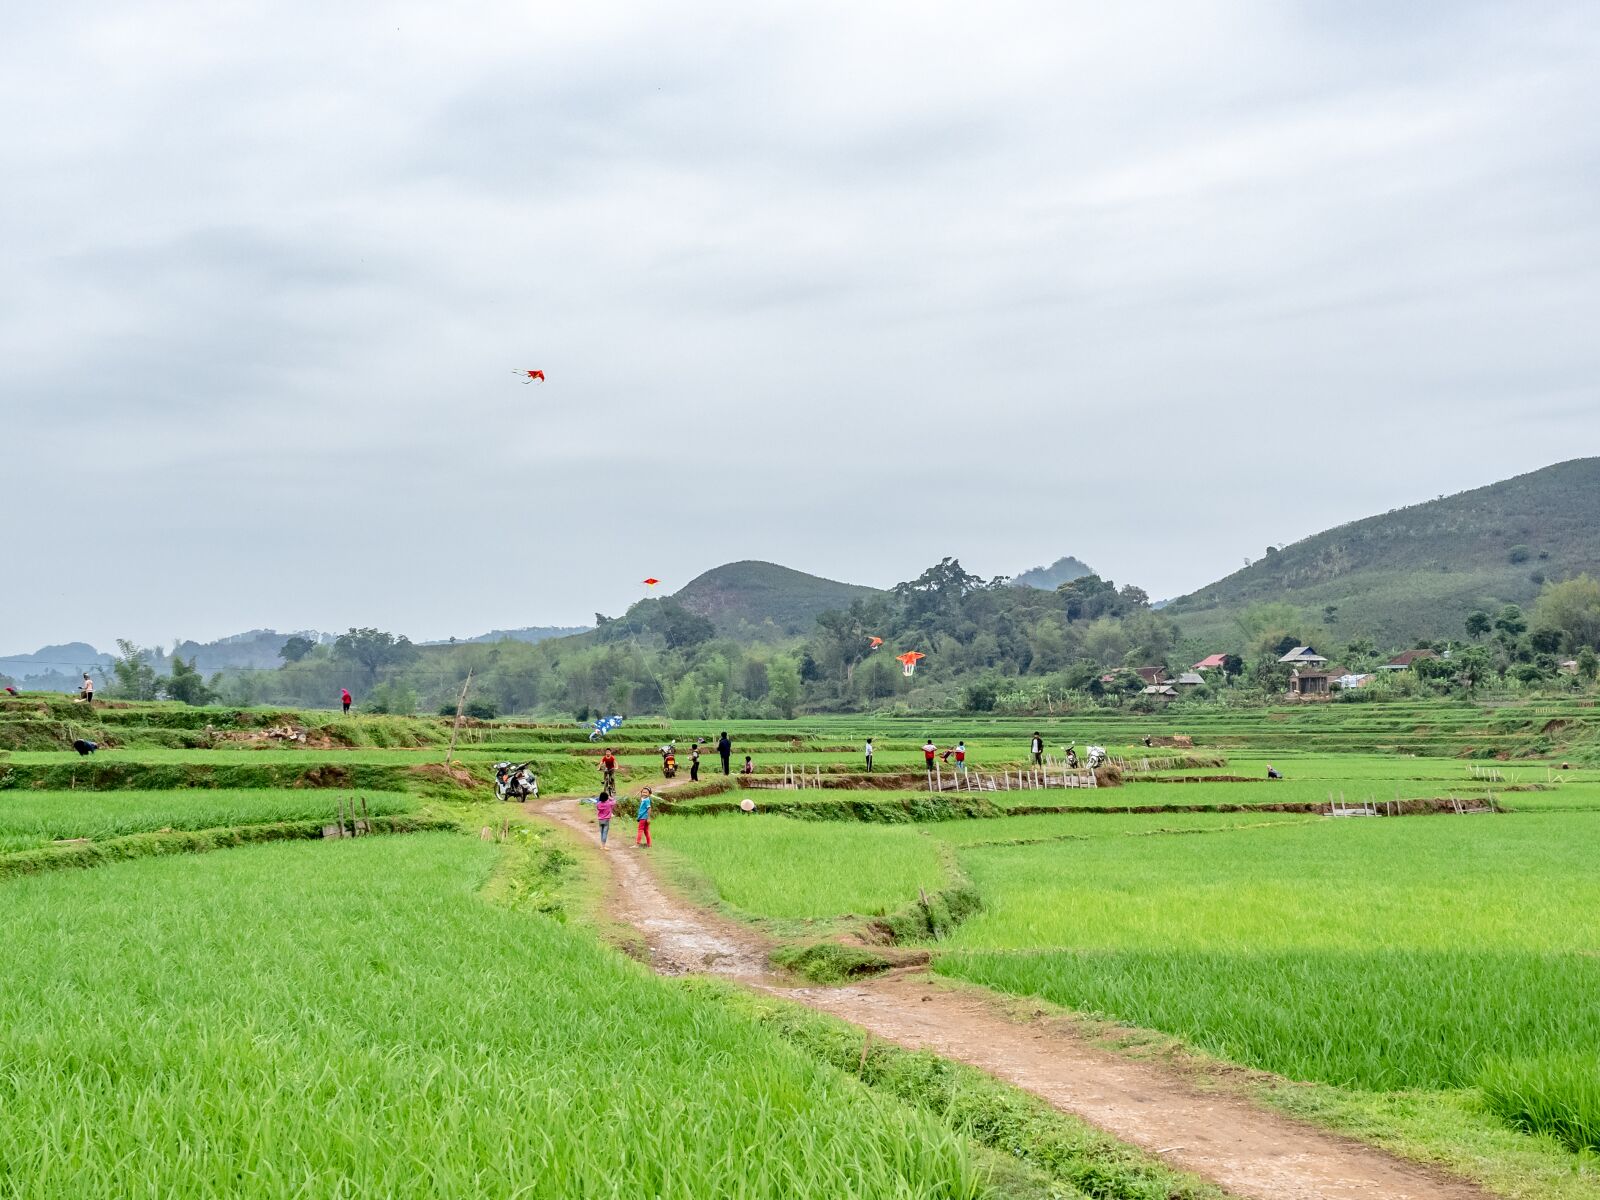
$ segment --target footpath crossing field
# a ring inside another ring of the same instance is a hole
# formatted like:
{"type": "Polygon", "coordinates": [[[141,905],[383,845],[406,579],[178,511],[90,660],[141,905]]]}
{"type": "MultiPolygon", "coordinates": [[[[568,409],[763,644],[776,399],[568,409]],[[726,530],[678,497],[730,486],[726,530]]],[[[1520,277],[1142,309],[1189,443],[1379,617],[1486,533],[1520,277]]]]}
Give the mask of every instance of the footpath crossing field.
{"type": "Polygon", "coordinates": [[[660,794],[649,864],[680,891],[797,952],[829,944],[849,951],[783,958],[869,974],[895,955],[923,954],[934,978],[1076,1013],[1134,1047],[1164,1036],[1200,1059],[1263,1072],[1260,1099],[1516,1196],[1600,1197],[1600,855],[1600,753],[1594,708],[1555,701],[1496,710],[1446,703],[1006,718],[812,717],[785,722],[631,721],[597,744],[577,722],[469,722],[446,763],[449,721],[131,704],[89,714],[57,698],[0,702],[0,885],[9,903],[6,1009],[26,1016],[5,1029],[0,1193],[55,1196],[383,1194],[426,1183],[432,1195],[1206,1195],[1206,1188],[1123,1148],[1100,1191],[1035,1147],[1003,1154],[949,1108],[882,1091],[715,997],[656,978],[606,944],[590,852],[517,807],[492,801],[491,763],[531,761],[545,796],[593,798],[605,745],[617,747],[624,796],[661,780],[660,745],[676,746],[679,774],[660,794]],[[1065,786],[1064,747],[1098,744],[1114,759],[1095,787],[1065,786]],[[943,750],[964,739],[969,772],[929,785],[920,746],[929,737],[943,750]],[[725,729],[755,772],[723,778],[711,743],[725,729]],[[1027,742],[1036,729],[1045,741],[1053,785],[1034,787],[1027,742]],[[323,838],[359,805],[375,836],[323,838]],[[699,784],[688,783],[689,746],[705,737],[699,784]],[[70,737],[90,736],[104,748],[80,758],[70,737]],[[868,735],[878,751],[869,777],[860,750],[868,735]]]}

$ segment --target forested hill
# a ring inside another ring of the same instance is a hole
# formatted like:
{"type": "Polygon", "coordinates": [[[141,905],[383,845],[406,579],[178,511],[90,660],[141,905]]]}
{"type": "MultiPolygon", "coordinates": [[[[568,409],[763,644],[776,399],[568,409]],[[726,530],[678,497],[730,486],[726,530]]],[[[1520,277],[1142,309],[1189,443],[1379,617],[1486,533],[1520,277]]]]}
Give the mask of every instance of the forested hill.
{"type": "Polygon", "coordinates": [[[1368,635],[1384,644],[1406,644],[1421,638],[1460,637],[1465,616],[1474,609],[1493,611],[1503,603],[1529,604],[1545,581],[1600,571],[1600,457],[1568,461],[1484,487],[1346,524],[1267,553],[1263,558],[1211,585],[1173,601],[1166,609],[1192,635],[1229,629],[1237,612],[1259,602],[1289,602],[1330,629],[1337,639],[1368,635]]]}
{"type": "Polygon", "coordinates": [[[816,618],[825,611],[848,608],[852,601],[880,594],[877,589],[830,580],[768,562],[746,560],[717,567],[699,575],[672,596],[687,611],[711,620],[719,634],[745,640],[774,640],[810,634],[816,618]]]}

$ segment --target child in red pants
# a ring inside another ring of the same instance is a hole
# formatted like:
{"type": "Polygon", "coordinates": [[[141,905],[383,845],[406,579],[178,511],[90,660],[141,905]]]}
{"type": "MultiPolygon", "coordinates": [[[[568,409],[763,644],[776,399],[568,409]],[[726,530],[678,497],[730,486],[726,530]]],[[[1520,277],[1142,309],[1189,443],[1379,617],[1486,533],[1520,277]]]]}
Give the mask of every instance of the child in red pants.
{"type": "Polygon", "coordinates": [[[647,848],[651,846],[650,825],[650,819],[652,808],[652,798],[651,789],[645,788],[641,790],[637,818],[636,849],[641,844],[647,848]]]}

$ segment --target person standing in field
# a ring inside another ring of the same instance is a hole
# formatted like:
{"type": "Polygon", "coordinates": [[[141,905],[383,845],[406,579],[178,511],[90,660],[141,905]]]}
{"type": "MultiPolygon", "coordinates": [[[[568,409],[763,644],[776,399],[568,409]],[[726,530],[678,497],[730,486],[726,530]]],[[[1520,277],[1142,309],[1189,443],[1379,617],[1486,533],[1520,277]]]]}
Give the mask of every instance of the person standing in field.
{"type": "Polygon", "coordinates": [[[1043,743],[1041,734],[1035,730],[1032,736],[1030,747],[1030,752],[1032,759],[1033,765],[1042,765],[1043,751],[1043,743]]]}
{"type": "Polygon", "coordinates": [[[652,810],[652,793],[650,787],[641,789],[639,805],[637,812],[637,827],[635,849],[642,845],[647,848],[652,845],[650,831],[650,822],[652,810]]]}
{"type": "Polygon", "coordinates": [[[699,775],[700,757],[701,757],[698,742],[691,747],[690,764],[690,782],[698,781],[699,775]]]}
{"type": "Polygon", "coordinates": [[[615,800],[608,792],[603,792],[596,802],[596,810],[600,841],[603,848],[608,848],[608,841],[609,827],[617,805],[615,800]]]}
{"type": "Polygon", "coordinates": [[[94,682],[91,676],[88,672],[84,672],[80,689],[80,698],[84,701],[92,704],[94,697],[94,682]]]}
{"type": "Polygon", "coordinates": [[[867,738],[865,743],[864,750],[866,772],[873,772],[873,760],[874,750],[872,738],[867,738]]]}
{"type": "Polygon", "coordinates": [[[726,731],[720,733],[717,745],[718,753],[720,757],[723,774],[727,777],[730,773],[730,763],[732,751],[732,744],[726,731]]]}
{"type": "Polygon", "coordinates": [[[743,767],[740,774],[747,776],[753,773],[753,762],[751,756],[747,754],[744,759],[743,767]]]}
{"type": "Polygon", "coordinates": [[[930,737],[922,747],[925,758],[925,768],[928,775],[933,775],[935,768],[935,757],[938,751],[936,744],[930,737]]]}
{"type": "Polygon", "coordinates": [[[954,749],[954,756],[955,762],[958,768],[964,767],[966,756],[966,752],[964,740],[959,740],[954,749]]]}
{"type": "Polygon", "coordinates": [[[352,698],[351,694],[347,688],[341,688],[341,703],[343,713],[347,715],[350,710],[352,702],[352,698]]]}

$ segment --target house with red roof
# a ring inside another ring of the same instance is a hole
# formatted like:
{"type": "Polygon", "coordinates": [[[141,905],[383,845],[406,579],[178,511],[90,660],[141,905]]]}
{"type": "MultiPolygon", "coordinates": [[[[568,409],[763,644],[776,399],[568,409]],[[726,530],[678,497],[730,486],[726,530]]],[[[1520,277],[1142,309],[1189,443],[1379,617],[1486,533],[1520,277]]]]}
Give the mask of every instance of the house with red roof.
{"type": "Polygon", "coordinates": [[[1227,655],[1222,653],[1210,655],[1193,665],[1191,669],[1198,672],[1215,669],[1222,669],[1227,655]]]}
{"type": "Polygon", "coordinates": [[[1397,671],[1410,669],[1416,661],[1427,659],[1434,659],[1440,657],[1433,649],[1414,649],[1402,652],[1382,665],[1380,669],[1392,671],[1397,671]]]}

